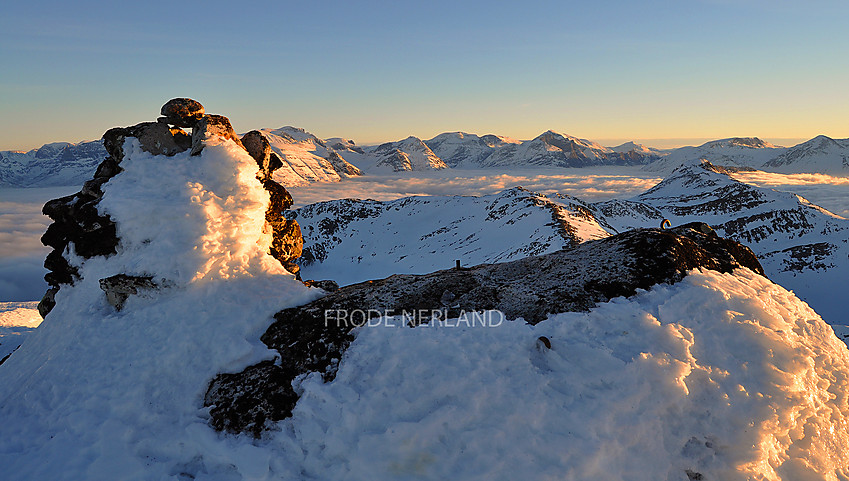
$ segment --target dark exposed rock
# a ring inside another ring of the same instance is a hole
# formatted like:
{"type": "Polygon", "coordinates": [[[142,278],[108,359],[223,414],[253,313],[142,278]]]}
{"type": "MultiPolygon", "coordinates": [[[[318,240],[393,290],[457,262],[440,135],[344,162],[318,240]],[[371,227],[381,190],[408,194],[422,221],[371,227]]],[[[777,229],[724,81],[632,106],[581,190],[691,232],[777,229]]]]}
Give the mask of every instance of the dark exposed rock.
{"type": "Polygon", "coordinates": [[[204,115],[204,107],[198,102],[192,99],[186,98],[176,98],[168,101],[162,106],[161,111],[163,122],[179,127],[194,128],[196,124],[204,115]]]}
{"type": "Polygon", "coordinates": [[[238,145],[244,147],[234,130],[228,118],[220,115],[209,114],[202,117],[193,128],[191,139],[191,155],[199,155],[203,149],[205,140],[211,136],[216,136],[232,140],[238,145]]]}
{"type": "Polygon", "coordinates": [[[290,220],[284,217],[283,212],[292,206],[293,202],[291,195],[281,184],[269,179],[262,181],[264,188],[270,193],[270,203],[266,213],[266,222],[272,232],[273,239],[270,249],[270,254],[277,259],[292,273],[297,273],[300,268],[294,262],[301,254],[303,250],[303,237],[301,233],[299,224],[294,220],[290,220]]]}
{"type": "Polygon", "coordinates": [[[119,274],[99,280],[100,288],[105,292],[107,301],[112,306],[119,311],[123,308],[124,304],[130,295],[138,295],[145,291],[153,291],[158,290],[162,287],[158,283],[154,282],[152,276],[131,276],[124,274],[119,274]]]}
{"type": "Polygon", "coordinates": [[[43,319],[52,309],[55,305],[55,295],[58,291],[58,288],[54,287],[48,289],[40,301],[38,305],[38,310],[43,319]]]}
{"type": "Polygon", "coordinates": [[[322,289],[328,292],[334,292],[339,289],[339,285],[335,281],[331,280],[308,280],[303,282],[307,287],[314,287],[322,289]]]}
{"type": "MultiPolygon", "coordinates": [[[[282,162],[278,163],[272,160],[272,152],[270,144],[266,136],[260,131],[255,130],[247,133],[241,139],[243,145],[251,157],[255,159],[260,170],[260,179],[270,179],[273,171],[282,166],[282,162]]],[[[274,154],[274,156],[279,162],[279,158],[274,154]]]]}
{"type": "Polygon", "coordinates": [[[674,283],[683,278],[689,270],[699,268],[728,272],[739,267],[746,267],[763,276],[763,269],[754,254],[745,246],[720,237],[705,224],[692,223],[669,229],[640,229],[580,244],[569,249],[501,264],[486,264],[459,270],[450,269],[423,275],[396,275],[383,279],[346,286],[304,306],[286,309],[274,315],[275,321],[260,339],[280,354],[280,362],[256,364],[241,373],[221,375],[213,380],[205,398],[205,405],[210,406],[211,424],[219,430],[260,434],[266,421],[276,421],[290,416],[298,396],[290,383],[298,376],[310,372],[320,372],[325,380],[333,379],[344,352],[353,339],[353,324],[325,318],[326,312],[363,312],[361,322],[386,312],[407,316],[412,325],[430,321],[420,313],[439,310],[443,319],[481,310],[498,310],[508,319],[523,318],[534,325],[553,313],[588,310],[597,304],[619,296],[628,296],[659,283],[674,283]],[[446,293],[450,293],[450,304],[445,306],[446,293]]]}
{"type": "Polygon", "coordinates": [[[128,136],[138,139],[141,149],[154,155],[162,155],[171,156],[186,150],[192,146],[192,138],[182,129],[170,127],[166,124],[157,122],[145,122],[129,127],[117,127],[109,130],[103,135],[104,146],[112,159],[119,164],[124,157],[123,147],[124,141],[128,136]]]}

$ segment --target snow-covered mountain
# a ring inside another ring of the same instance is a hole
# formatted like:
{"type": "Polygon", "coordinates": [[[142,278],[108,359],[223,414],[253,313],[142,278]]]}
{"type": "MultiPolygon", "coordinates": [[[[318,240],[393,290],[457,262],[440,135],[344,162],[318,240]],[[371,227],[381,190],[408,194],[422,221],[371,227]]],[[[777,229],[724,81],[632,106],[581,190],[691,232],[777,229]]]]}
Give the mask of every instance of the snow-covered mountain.
{"type": "Polygon", "coordinates": [[[480,197],[411,197],[388,202],[344,200],[311,204],[294,212],[305,236],[305,253],[300,264],[306,277],[335,279],[344,284],[399,273],[420,273],[450,266],[456,258],[469,265],[515,259],[522,256],[548,253],[584,240],[597,238],[639,227],[658,227],[664,218],[676,225],[694,221],[707,222],[718,232],[750,247],[761,259],[768,277],[795,291],[833,324],[849,324],[839,293],[849,276],[849,222],[793,194],[751,186],[732,179],[722,168],[700,162],[692,162],[680,168],[655,187],[633,199],[589,203],[570,197],[547,197],[520,189],[511,189],[496,195],[480,197]],[[821,286],[823,278],[833,280],[821,286]]]}
{"type": "Polygon", "coordinates": [[[821,135],[806,142],[787,149],[776,157],[766,162],[762,166],[764,170],[783,173],[818,173],[836,175],[849,175],[849,139],[837,140],[821,135]]]}
{"type": "Polygon", "coordinates": [[[702,159],[707,160],[715,165],[741,167],[757,168],[784,152],[785,148],[775,146],[756,137],[736,137],[727,139],[710,141],[696,147],[682,147],[670,150],[665,156],[646,165],[644,169],[649,171],[663,173],[670,173],[685,162],[702,159]]]}
{"type": "Polygon", "coordinates": [[[419,138],[411,136],[406,139],[394,142],[388,142],[372,148],[367,151],[368,155],[361,158],[361,162],[369,165],[363,165],[364,169],[370,171],[386,171],[390,172],[413,171],[427,171],[444,169],[448,167],[442,159],[438,156],[419,138]]]}
{"type": "Polygon", "coordinates": [[[269,141],[272,149],[282,159],[283,166],[274,172],[274,179],[283,185],[291,186],[303,184],[309,182],[328,182],[337,181],[347,177],[361,175],[360,169],[345,160],[343,156],[349,153],[360,154],[361,150],[351,141],[346,141],[342,139],[332,139],[329,143],[302,129],[288,126],[277,129],[265,129],[261,130],[269,141]]]}
{"type": "MultiPolygon", "coordinates": [[[[490,134],[481,136],[462,132],[444,133],[425,141],[412,136],[402,140],[364,148],[345,138],[335,137],[324,140],[300,128],[285,127],[277,129],[261,129],[284,164],[274,177],[285,185],[299,185],[309,182],[330,182],[367,172],[382,173],[437,170],[447,168],[487,168],[503,170],[519,167],[582,167],[602,165],[643,165],[646,171],[668,174],[686,162],[703,159],[720,166],[757,169],[782,173],[821,173],[833,175],[849,175],[849,139],[836,139],[820,136],[791,148],[778,147],[755,137],[738,137],[711,141],[699,146],[660,150],[632,142],[609,148],[587,140],[548,131],[531,140],[521,141],[490,134]]],[[[89,178],[106,153],[99,141],[77,143],[51,143],[28,152],[0,151],[0,184],[24,187],[35,186],[76,185],[89,178]]]]}
{"type": "Polygon", "coordinates": [[[818,173],[843,176],[849,175],[849,139],[837,140],[821,135],[790,148],[776,146],[755,137],[747,138],[732,138],[708,142],[698,147],[684,147],[673,149],[666,155],[643,167],[648,171],[663,173],[669,173],[684,163],[695,160],[705,159],[715,165],[730,167],[749,168],[781,173],[818,173]]]}
{"type": "MultiPolygon", "coordinates": [[[[489,150],[489,155],[482,155],[487,149],[470,147],[468,151],[473,155],[468,159],[463,159],[452,155],[452,162],[465,167],[508,168],[520,166],[571,167],[583,167],[599,165],[641,165],[657,158],[655,154],[649,154],[635,150],[618,152],[587,140],[565,135],[549,130],[535,138],[524,142],[506,141],[501,138],[491,139],[486,145],[493,145],[489,150]]],[[[473,138],[467,143],[480,144],[478,140],[473,138]]]]}
{"type": "Polygon", "coordinates": [[[410,197],[387,202],[353,199],[331,201],[308,205],[293,212],[293,218],[299,222],[305,241],[305,249],[299,262],[304,278],[333,279],[342,285],[387,276],[396,273],[424,273],[453,266],[456,259],[464,265],[500,262],[551,252],[583,241],[609,236],[599,225],[584,203],[570,197],[550,198],[517,187],[495,195],[479,197],[468,196],[410,197]]]}
{"type": "Polygon", "coordinates": [[[520,144],[520,141],[491,134],[482,136],[461,132],[442,133],[424,143],[451,168],[464,166],[477,167],[483,165],[487,158],[495,152],[511,145],[520,144]]]}
{"type": "Polygon", "coordinates": [[[665,154],[665,152],[661,150],[645,146],[645,145],[636,143],[632,141],[629,141],[614,147],[608,148],[614,152],[621,153],[634,152],[646,155],[651,155],[660,156],[665,154]]]}
{"type": "Polygon", "coordinates": [[[721,235],[732,238],[750,247],[760,259],[768,276],[780,284],[793,290],[832,323],[849,325],[849,319],[841,294],[849,277],[849,220],[839,217],[795,194],[756,187],[735,180],[722,168],[709,163],[691,162],[679,168],[655,187],[629,200],[616,200],[590,205],[598,220],[613,233],[637,227],[658,226],[666,217],[674,224],[699,221],[708,223],[721,235]]]}
{"type": "Polygon", "coordinates": [[[100,140],[76,143],[60,142],[47,144],[27,152],[7,151],[0,151],[0,185],[23,187],[40,187],[74,185],[80,185],[91,177],[97,166],[108,155],[100,140]]]}

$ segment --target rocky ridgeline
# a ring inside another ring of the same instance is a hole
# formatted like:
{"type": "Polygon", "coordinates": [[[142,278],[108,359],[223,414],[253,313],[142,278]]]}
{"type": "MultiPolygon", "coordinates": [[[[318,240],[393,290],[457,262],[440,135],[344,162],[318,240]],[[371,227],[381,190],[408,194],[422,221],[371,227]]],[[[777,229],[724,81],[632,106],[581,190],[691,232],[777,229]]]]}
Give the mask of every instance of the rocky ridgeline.
{"type": "Polygon", "coordinates": [[[267,426],[266,421],[273,422],[289,417],[299,397],[292,383],[297,377],[310,372],[320,372],[326,382],[333,379],[346,349],[353,340],[355,323],[387,312],[399,315],[411,314],[407,322],[413,325],[429,321],[427,313],[439,312],[442,320],[482,311],[500,311],[506,319],[522,318],[533,325],[544,320],[548,314],[576,311],[587,311],[597,304],[621,296],[630,296],[659,283],[673,283],[682,279],[689,270],[699,268],[727,272],[739,267],[746,267],[763,276],[763,269],[752,251],[737,242],[720,237],[705,223],[693,223],[670,229],[638,229],[602,239],[589,241],[552,253],[503,263],[440,271],[423,275],[394,275],[387,278],[345,286],[311,303],[277,312],[273,323],[260,339],[279,354],[281,360],[261,362],[235,374],[221,374],[212,381],[203,402],[210,407],[211,424],[218,430],[249,433],[258,437],[267,426]],[[327,322],[327,313],[363,313],[360,319],[327,322]]]}
{"type": "MultiPolygon", "coordinates": [[[[102,138],[108,157],[100,163],[92,179],[84,183],[80,192],[47,202],[42,212],[53,220],[40,241],[53,249],[44,262],[49,272],[44,278],[50,286],[38,307],[40,314],[45,317],[55,305],[55,294],[63,284],[73,284],[79,277],[78,271],[63,254],[72,243],[75,255],[85,259],[115,254],[120,244],[114,220],[98,211],[98,204],[103,194],[101,187],[110,179],[122,172],[121,163],[124,158],[123,144],[127,138],[136,138],[141,149],[153,155],[171,156],[190,150],[192,156],[201,154],[207,138],[214,136],[226,138],[241,146],[257,161],[258,169],[257,179],[271,195],[265,218],[273,234],[271,253],[289,271],[298,274],[299,267],[293,262],[302,253],[303,241],[298,223],[283,216],[283,212],[292,206],[292,197],[283,186],[272,180],[272,173],[283,164],[281,159],[271,151],[268,141],[260,131],[251,131],[239,139],[226,116],[205,114],[204,107],[197,101],[186,98],[174,98],[161,107],[161,116],[154,122],[144,122],[128,127],[118,127],[108,130],[102,138]]],[[[127,296],[142,290],[155,288],[150,278],[119,275],[104,279],[100,283],[110,301],[116,308],[120,308],[127,296]]]]}

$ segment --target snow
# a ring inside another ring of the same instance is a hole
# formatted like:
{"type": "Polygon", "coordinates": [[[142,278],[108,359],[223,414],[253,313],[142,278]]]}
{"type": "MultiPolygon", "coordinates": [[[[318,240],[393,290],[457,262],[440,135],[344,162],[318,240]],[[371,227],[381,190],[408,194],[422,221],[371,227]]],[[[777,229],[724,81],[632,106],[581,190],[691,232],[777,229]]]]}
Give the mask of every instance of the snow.
{"type": "MultiPolygon", "coordinates": [[[[306,288],[266,253],[270,235],[262,231],[268,196],[255,178],[256,162],[232,142],[209,138],[200,157],[189,157],[188,152],[171,157],[152,156],[140,150],[134,139],[125,143],[124,172],[105,183],[101,209],[118,219],[117,228],[122,239],[117,256],[93,258],[81,264],[82,279],[73,286],[64,286],[56,296],[57,305],[38,328],[29,334],[24,345],[0,367],[0,463],[9,479],[163,479],[180,473],[179,463],[189,463],[204,452],[191,433],[199,428],[214,439],[200,405],[209,380],[219,372],[239,369],[273,355],[258,339],[270,323],[273,312],[314,299],[320,291],[306,288]],[[123,311],[117,312],[106,303],[97,280],[118,273],[150,275],[170,287],[149,298],[130,297],[123,311]]],[[[79,264],[81,260],[69,252],[70,259],[79,264]]]]}
{"type": "Polygon", "coordinates": [[[695,272],[674,286],[658,286],[631,299],[618,298],[587,313],[560,313],[535,326],[509,321],[495,327],[394,327],[389,323],[361,329],[332,383],[322,383],[318,375],[307,376],[300,384],[303,394],[292,418],[282,422],[263,447],[281,454],[270,458],[270,477],[312,479],[688,479],[687,472],[702,474],[704,479],[844,479],[849,462],[847,375],[849,353],[827,324],[789,292],[746,269],[733,273],[695,272]],[[538,336],[550,338],[551,351],[540,346],[538,336]]]}
{"type": "Polygon", "coordinates": [[[452,267],[456,259],[466,266],[507,261],[552,252],[578,242],[606,237],[610,234],[600,226],[579,200],[566,198],[550,198],[515,187],[490,196],[416,196],[385,202],[349,199],[309,205],[291,214],[299,222],[305,241],[305,251],[300,262],[304,279],[331,279],[342,285],[385,277],[399,273],[425,273],[452,267]],[[570,227],[568,232],[553,222],[555,218],[570,227]]]}
{"type": "MultiPolygon", "coordinates": [[[[262,230],[268,195],[256,180],[256,162],[232,142],[211,137],[200,156],[151,157],[131,139],[125,145],[124,172],[105,183],[101,211],[115,218],[121,242],[117,256],[83,260],[69,252],[65,255],[81,268],[82,280],[58,291],[56,307],[0,368],[0,462],[4,479],[234,480],[239,479],[669,479],[849,479],[849,351],[817,313],[787,290],[743,268],[731,274],[697,270],[675,285],[658,285],[629,299],[616,298],[586,313],[557,313],[533,327],[518,320],[487,327],[454,322],[412,328],[384,325],[361,328],[330,384],[313,373],[296,381],[302,395],[292,415],[259,440],[216,433],[209,426],[201,398],[216,373],[233,372],[274,355],[259,340],[277,310],[313,300],[321,293],[303,286],[266,254],[270,235],[262,230]],[[149,275],[168,287],[147,298],[131,297],[120,313],[107,304],[97,279],[119,273],[149,275]],[[550,339],[551,350],[541,347],[539,336],[550,339]]],[[[32,305],[7,310],[14,323],[26,323],[32,305]]]]}

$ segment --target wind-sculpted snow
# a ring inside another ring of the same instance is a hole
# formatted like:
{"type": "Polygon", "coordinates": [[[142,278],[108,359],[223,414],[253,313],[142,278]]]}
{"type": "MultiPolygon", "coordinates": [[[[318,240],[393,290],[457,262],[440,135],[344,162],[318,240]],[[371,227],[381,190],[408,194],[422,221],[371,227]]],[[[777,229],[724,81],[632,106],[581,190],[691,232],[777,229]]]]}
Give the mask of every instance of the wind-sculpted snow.
{"type": "Polygon", "coordinates": [[[827,324],[789,292],[750,271],[740,270],[731,275],[709,271],[693,272],[674,286],[657,286],[630,299],[617,298],[586,313],[560,313],[534,326],[511,321],[491,328],[456,326],[456,321],[414,328],[387,323],[361,329],[342,361],[334,381],[325,383],[317,372],[296,383],[302,397],[290,418],[278,424],[279,431],[269,433],[263,444],[290,454],[269,459],[269,470],[282,477],[337,479],[413,479],[736,480],[845,479],[849,470],[847,418],[849,411],[849,353],[827,324]],[[550,339],[551,350],[542,347],[539,336],[550,339]]]}
{"type": "Polygon", "coordinates": [[[291,384],[296,378],[310,372],[320,372],[325,380],[332,380],[344,353],[354,336],[353,329],[373,318],[403,314],[410,325],[463,317],[468,313],[498,313],[498,322],[521,318],[532,324],[540,323],[553,313],[588,310],[598,303],[620,296],[630,296],[655,284],[678,282],[691,269],[702,268],[728,272],[743,266],[763,275],[762,268],[750,250],[734,242],[720,238],[705,224],[695,223],[669,230],[642,229],[599,240],[583,242],[567,249],[540,256],[530,256],[511,262],[440,271],[423,275],[398,275],[343,287],[307,305],[282,311],[275,315],[276,321],[262,337],[262,341],[281,355],[280,363],[264,362],[250,367],[241,373],[220,375],[212,384],[205,400],[216,428],[233,432],[250,432],[259,437],[268,420],[277,421],[290,415],[299,396],[291,384]]]}
{"type": "Polygon", "coordinates": [[[301,226],[305,247],[300,262],[304,278],[331,279],[344,284],[382,277],[397,273],[423,273],[452,266],[457,259],[465,265],[507,261],[554,251],[585,241],[610,235],[596,221],[591,211],[579,200],[568,197],[546,197],[517,187],[495,195],[476,197],[466,196],[410,197],[388,202],[349,199],[313,204],[294,211],[293,216],[301,226]]]}
{"type": "Polygon", "coordinates": [[[257,179],[257,162],[232,140],[210,135],[198,157],[185,151],[169,157],[143,152],[137,139],[129,138],[123,144],[122,172],[105,182],[98,209],[113,218],[120,242],[113,255],[87,258],[66,253],[80,277],[57,292],[55,306],[42,323],[0,367],[0,463],[3,479],[164,479],[181,476],[182,466],[209,454],[216,442],[199,406],[209,380],[221,370],[238,370],[269,356],[257,338],[270,322],[270,316],[281,308],[310,301],[321,292],[301,285],[269,252],[273,234],[265,227],[270,194],[257,179]],[[164,288],[145,296],[131,296],[119,312],[109,304],[98,280],[118,274],[150,277],[164,288]]]}

